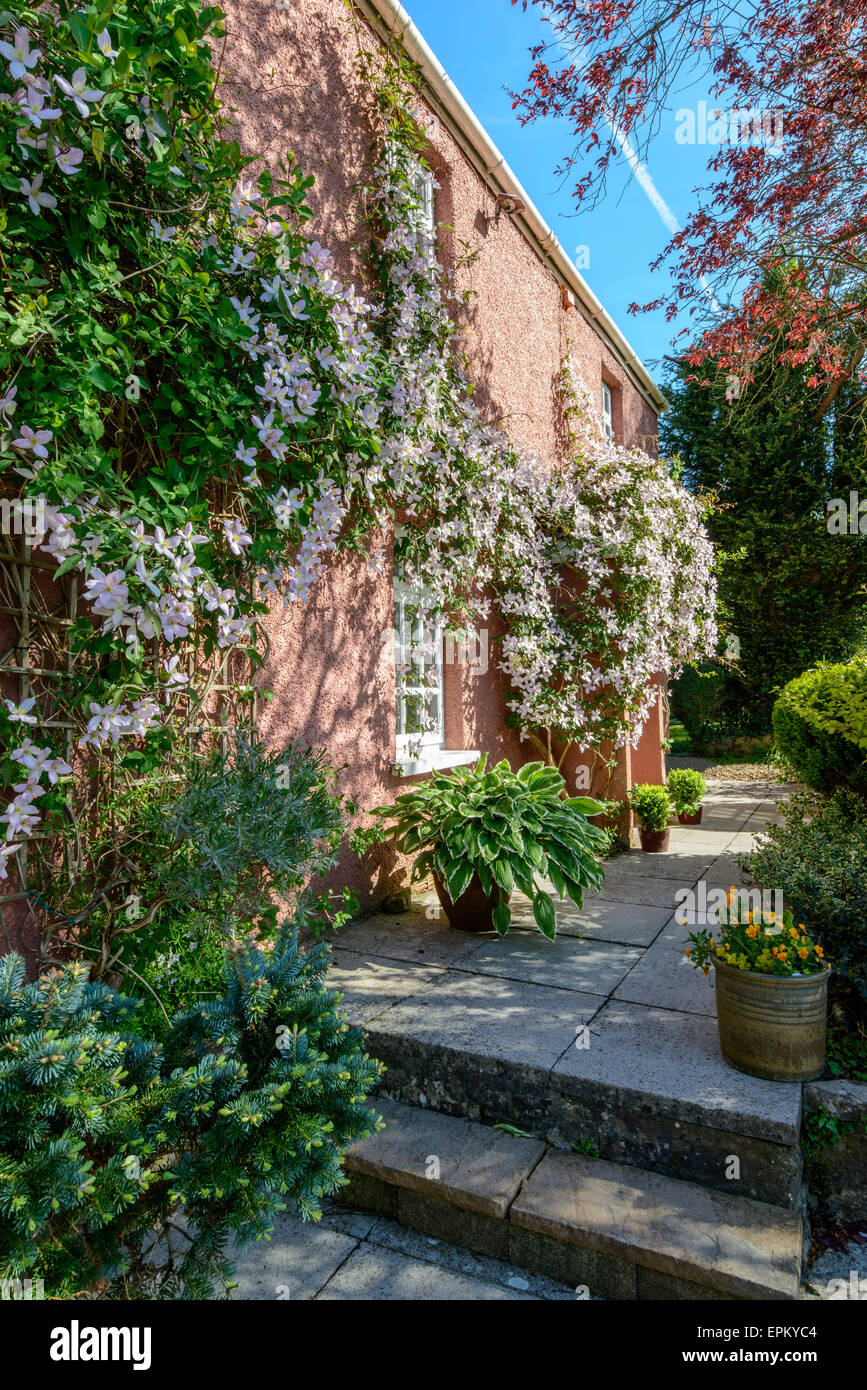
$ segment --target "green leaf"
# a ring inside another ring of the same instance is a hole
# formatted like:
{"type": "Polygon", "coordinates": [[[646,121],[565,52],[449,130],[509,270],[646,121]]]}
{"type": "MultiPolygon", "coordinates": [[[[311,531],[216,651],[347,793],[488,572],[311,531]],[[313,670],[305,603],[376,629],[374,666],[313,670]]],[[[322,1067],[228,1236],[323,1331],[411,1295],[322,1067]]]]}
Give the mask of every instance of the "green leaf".
{"type": "Polygon", "coordinates": [[[563,800],[561,804],[570,808],[580,813],[585,816],[594,816],[604,813],[604,807],[596,800],[592,798],[582,797],[574,797],[563,800]]]}
{"type": "Polygon", "coordinates": [[[494,878],[504,893],[511,894],[514,890],[515,883],[512,869],[509,860],[500,856],[491,863],[491,868],[494,878]]]}
{"type": "Polygon", "coordinates": [[[556,913],[550,896],[543,892],[537,892],[533,899],[533,912],[535,920],[542,934],[552,941],[556,937],[556,913]]]}
{"type": "Polygon", "coordinates": [[[466,890],[474,874],[474,865],[471,861],[464,858],[459,860],[454,866],[446,880],[446,885],[451,898],[454,903],[466,890]]]}
{"type": "Polygon", "coordinates": [[[509,930],[511,918],[510,906],[502,900],[493,910],[492,917],[495,929],[500,936],[506,935],[509,930]]]}

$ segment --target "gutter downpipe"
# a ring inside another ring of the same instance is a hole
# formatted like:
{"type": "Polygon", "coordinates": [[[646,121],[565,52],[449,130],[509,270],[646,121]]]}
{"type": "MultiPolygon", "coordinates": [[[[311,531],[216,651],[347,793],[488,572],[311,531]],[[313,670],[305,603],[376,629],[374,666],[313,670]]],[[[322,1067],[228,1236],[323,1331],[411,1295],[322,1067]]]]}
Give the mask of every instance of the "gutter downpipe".
{"type": "Polygon", "coordinates": [[[559,279],[571,290],[584,317],[600,334],[656,414],[664,413],[669,404],[645,366],[566,253],[556,235],[540,214],[534,203],[449,76],[399,0],[360,0],[358,8],[372,12],[420,69],[431,91],[477,157],[487,178],[499,184],[501,192],[513,194],[525,204],[525,210],[512,219],[524,224],[525,232],[544,258],[552,264],[559,279]]]}

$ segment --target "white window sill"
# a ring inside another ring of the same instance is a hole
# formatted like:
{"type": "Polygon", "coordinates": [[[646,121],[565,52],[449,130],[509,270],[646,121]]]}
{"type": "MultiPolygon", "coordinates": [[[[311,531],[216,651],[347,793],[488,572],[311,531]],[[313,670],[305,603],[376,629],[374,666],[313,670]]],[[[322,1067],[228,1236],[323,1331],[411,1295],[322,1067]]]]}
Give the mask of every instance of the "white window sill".
{"type": "Polygon", "coordinates": [[[481,756],[480,750],[450,750],[439,748],[424,748],[418,758],[412,759],[399,754],[393,765],[393,775],[402,777],[422,774],[475,763],[481,756]]]}

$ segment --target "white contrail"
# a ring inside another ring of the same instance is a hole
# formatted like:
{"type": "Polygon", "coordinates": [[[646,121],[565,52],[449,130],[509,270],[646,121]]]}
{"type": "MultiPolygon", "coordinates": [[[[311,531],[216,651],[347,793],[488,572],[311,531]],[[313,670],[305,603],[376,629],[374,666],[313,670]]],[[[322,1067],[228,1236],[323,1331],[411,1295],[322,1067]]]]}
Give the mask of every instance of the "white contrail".
{"type": "MultiPolygon", "coordinates": [[[[682,230],[679,221],[656,186],[648,167],[640,158],[628,133],[621,129],[613,112],[603,103],[602,111],[613,137],[636,179],[668,231],[672,235],[682,230]]],[[[714,312],[720,315],[724,312],[707,277],[702,274],[699,278],[701,286],[709,298],[714,312]]],[[[563,55],[572,63],[576,57],[583,65],[587,50],[571,50],[560,41],[557,45],[563,55]]]]}

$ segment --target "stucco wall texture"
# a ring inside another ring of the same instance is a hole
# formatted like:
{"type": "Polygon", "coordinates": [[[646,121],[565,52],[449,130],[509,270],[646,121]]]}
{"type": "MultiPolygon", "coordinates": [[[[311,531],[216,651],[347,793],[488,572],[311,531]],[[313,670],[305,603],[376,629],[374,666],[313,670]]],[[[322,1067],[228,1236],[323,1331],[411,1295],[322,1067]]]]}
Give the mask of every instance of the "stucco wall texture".
{"type": "MultiPolygon", "coordinates": [[[[617,438],[656,449],[656,417],[612,353],[577,310],[565,308],[557,280],[509,216],[497,214],[494,195],[433,105],[417,106],[428,137],[427,155],[441,185],[436,196],[440,259],[447,265],[473,252],[458,271],[459,286],[473,291],[461,335],[481,411],[520,444],[553,463],[562,447],[562,422],[556,390],[563,355],[571,349],[580,358],[589,387],[598,394],[603,378],[612,386],[617,438]]],[[[362,18],[351,19],[341,0],[294,0],[279,10],[273,0],[225,0],[227,39],[222,64],[224,95],[232,109],[243,149],[272,166],[289,150],[316,181],[308,196],[315,216],[307,229],[334,252],[340,272],[361,283],[363,241],[359,186],[368,171],[371,144],[370,95],[355,68],[359,44],[375,50],[379,40],[362,18]]],[[[395,679],[391,639],[393,574],[390,561],[379,576],[369,574],[363,557],[337,558],[304,605],[274,608],[269,627],[272,650],[262,681],[274,694],[259,718],[264,737],[274,746],[298,739],[327,751],[332,764],[340,767],[342,789],[364,808],[391,800],[407,783],[391,775],[395,749],[395,679]]],[[[486,749],[516,766],[535,755],[504,723],[506,685],[498,668],[497,631],[490,628],[487,672],[476,674],[458,666],[446,668],[446,742],[449,747],[486,749]]],[[[406,865],[385,856],[363,865],[347,853],[336,876],[371,904],[406,880],[406,865]]],[[[636,757],[649,781],[661,777],[658,723],[652,719],[636,757]]],[[[612,789],[629,785],[631,760],[623,755],[612,789]]],[[[391,556],[391,537],[385,536],[386,555],[391,556]]]]}

